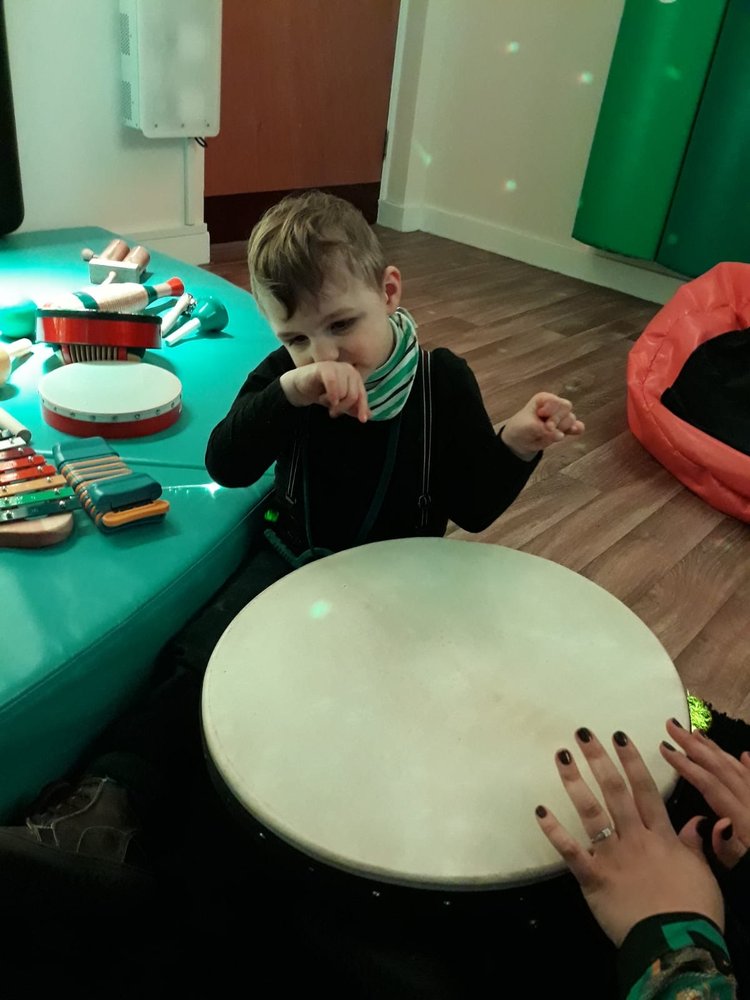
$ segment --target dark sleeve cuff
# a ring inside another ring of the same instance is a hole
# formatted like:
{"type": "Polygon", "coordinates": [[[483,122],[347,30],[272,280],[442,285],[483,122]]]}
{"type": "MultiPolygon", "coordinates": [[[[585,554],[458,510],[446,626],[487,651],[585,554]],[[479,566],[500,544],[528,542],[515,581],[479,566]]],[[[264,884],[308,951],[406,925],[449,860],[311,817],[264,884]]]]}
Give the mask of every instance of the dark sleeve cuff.
{"type": "Polygon", "coordinates": [[[270,421],[288,420],[290,424],[294,421],[298,409],[291,404],[284,393],[280,383],[280,376],[262,390],[256,398],[259,411],[270,421]]]}
{"type": "Polygon", "coordinates": [[[259,390],[242,394],[236,399],[229,413],[211,432],[205,452],[205,464],[209,474],[215,482],[227,487],[245,487],[256,481],[274,462],[295,426],[300,411],[287,400],[278,377],[259,390]]]}
{"type": "Polygon", "coordinates": [[[649,971],[652,964],[672,953],[685,949],[697,949],[710,953],[718,971],[723,975],[731,975],[732,969],[728,951],[721,932],[715,923],[702,915],[691,913],[670,913],[649,917],[635,925],[628,934],[618,953],[618,977],[621,997],[629,998],[634,988],[649,971]]]}

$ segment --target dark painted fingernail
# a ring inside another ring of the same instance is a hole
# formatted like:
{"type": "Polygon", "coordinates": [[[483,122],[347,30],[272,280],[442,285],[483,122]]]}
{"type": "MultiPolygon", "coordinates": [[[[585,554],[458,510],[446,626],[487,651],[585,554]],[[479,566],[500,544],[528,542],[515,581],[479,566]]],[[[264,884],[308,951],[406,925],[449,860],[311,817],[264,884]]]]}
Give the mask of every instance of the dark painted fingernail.
{"type": "Polygon", "coordinates": [[[571,763],[572,759],[571,755],[568,750],[564,749],[557,753],[557,757],[561,764],[565,765],[569,765],[571,763]]]}
{"type": "Polygon", "coordinates": [[[710,825],[707,817],[702,817],[696,825],[696,832],[703,841],[710,835],[710,825]]]}
{"type": "Polygon", "coordinates": [[[536,815],[540,818],[546,817],[547,811],[545,807],[541,805],[538,805],[535,810],[536,815]]]}
{"type": "Polygon", "coordinates": [[[671,751],[675,752],[675,747],[668,742],[666,741],[662,741],[662,746],[669,751],[671,751]]]}
{"type": "Polygon", "coordinates": [[[721,836],[723,840],[727,841],[731,839],[733,835],[733,827],[731,823],[730,825],[723,829],[721,833],[721,836]]]}
{"type": "Polygon", "coordinates": [[[613,736],[614,741],[618,746],[623,747],[627,746],[629,741],[625,733],[621,731],[616,731],[613,736]]]}
{"type": "Polygon", "coordinates": [[[591,741],[592,735],[590,731],[586,727],[582,727],[577,730],[576,735],[582,742],[587,743],[591,741]]]}
{"type": "Polygon", "coordinates": [[[676,718],[672,718],[671,720],[673,724],[677,727],[681,729],[683,728],[682,724],[676,718]]]}

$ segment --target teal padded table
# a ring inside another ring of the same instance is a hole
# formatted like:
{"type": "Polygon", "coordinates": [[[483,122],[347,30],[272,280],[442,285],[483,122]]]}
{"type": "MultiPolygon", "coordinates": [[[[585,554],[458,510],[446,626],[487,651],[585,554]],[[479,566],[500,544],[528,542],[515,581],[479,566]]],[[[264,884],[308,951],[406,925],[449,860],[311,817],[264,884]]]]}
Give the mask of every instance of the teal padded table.
{"type": "MultiPolygon", "coordinates": [[[[215,295],[225,303],[231,320],[223,334],[202,337],[191,334],[172,348],[146,352],[143,361],[172,370],[183,385],[183,413],[169,430],[145,438],[112,440],[112,447],[137,471],[147,472],[161,482],[171,509],[163,522],[102,534],[83,511],[74,512],[74,532],[65,542],[43,550],[0,549],[0,594],[4,624],[0,660],[0,820],[8,818],[46,783],[73,765],[90,742],[147,682],[157,651],[224,582],[261,529],[262,503],[271,485],[270,472],[248,490],[226,490],[211,482],[203,462],[208,433],[227,411],[247,373],[276,345],[250,294],[196,267],[154,252],[148,270],[150,283],[178,275],[193,296],[215,295]]],[[[28,297],[40,304],[60,292],[76,290],[88,283],[88,267],[80,258],[81,247],[103,248],[116,234],[102,229],[84,228],[14,235],[0,240],[0,300],[28,297]]],[[[55,443],[72,439],[44,423],[37,388],[40,377],[59,363],[48,346],[39,343],[27,360],[16,361],[10,381],[0,388],[0,404],[32,431],[31,445],[47,457],[55,443]]]]}

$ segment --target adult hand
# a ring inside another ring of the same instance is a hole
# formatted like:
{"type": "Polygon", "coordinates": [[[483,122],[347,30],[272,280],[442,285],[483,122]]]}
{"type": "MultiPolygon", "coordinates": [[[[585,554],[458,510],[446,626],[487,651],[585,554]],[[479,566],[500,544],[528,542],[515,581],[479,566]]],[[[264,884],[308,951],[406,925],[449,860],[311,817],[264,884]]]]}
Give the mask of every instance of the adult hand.
{"type": "MultiPolygon", "coordinates": [[[[681,776],[698,790],[719,819],[713,824],[711,836],[713,850],[719,862],[727,869],[732,869],[750,848],[750,753],[745,751],[738,760],[718,747],[714,742],[697,730],[689,732],[673,719],[667,722],[667,730],[684,754],[665,741],[661,746],[662,756],[681,776]]],[[[694,817],[679,833],[684,843],[691,843],[700,838],[696,828],[702,817],[694,817]]]]}
{"type": "Polygon", "coordinates": [[[560,750],[555,758],[562,782],[578,813],[591,845],[586,849],[559,822],[551,811],[542,806],[537,808],[538,823],[578,881],[591,911],[606,934],[619,947],[635,924],[650,916],[671,912],[696,912],[709,918],[723,929],[724,912],[721,892],[704,857],[698,839],[687,842],[679,839],[673,830],[658,788],[634,744],[621,732],[613,734],[615,750],[628,779],[629,787],[596,737],[587,729],[577,730],[576,741],[599,786],[604,803],[588,788],[569,750],[560,750]]]}

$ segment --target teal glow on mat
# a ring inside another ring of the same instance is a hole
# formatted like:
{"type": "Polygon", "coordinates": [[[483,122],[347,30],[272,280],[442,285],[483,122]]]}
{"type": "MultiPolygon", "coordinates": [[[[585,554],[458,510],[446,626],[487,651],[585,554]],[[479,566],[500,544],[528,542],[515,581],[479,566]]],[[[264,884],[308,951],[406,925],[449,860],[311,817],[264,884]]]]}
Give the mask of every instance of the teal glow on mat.
{"type": "Polygon", "coordinates": [[[653,260],[657,253],[727,5],[727,0],[663,3],[656,0],[626,0],[572,236],[585,243],[625,255],[653,260]]]}
{"type": "Polygon", "coordinates": [[[703,273],[722,260],[750,262],[750,1],[730,0],[726,17],[666,226],[663,240],[657,256],[658,262],[680,273],[693,277],[703,273]]]}

